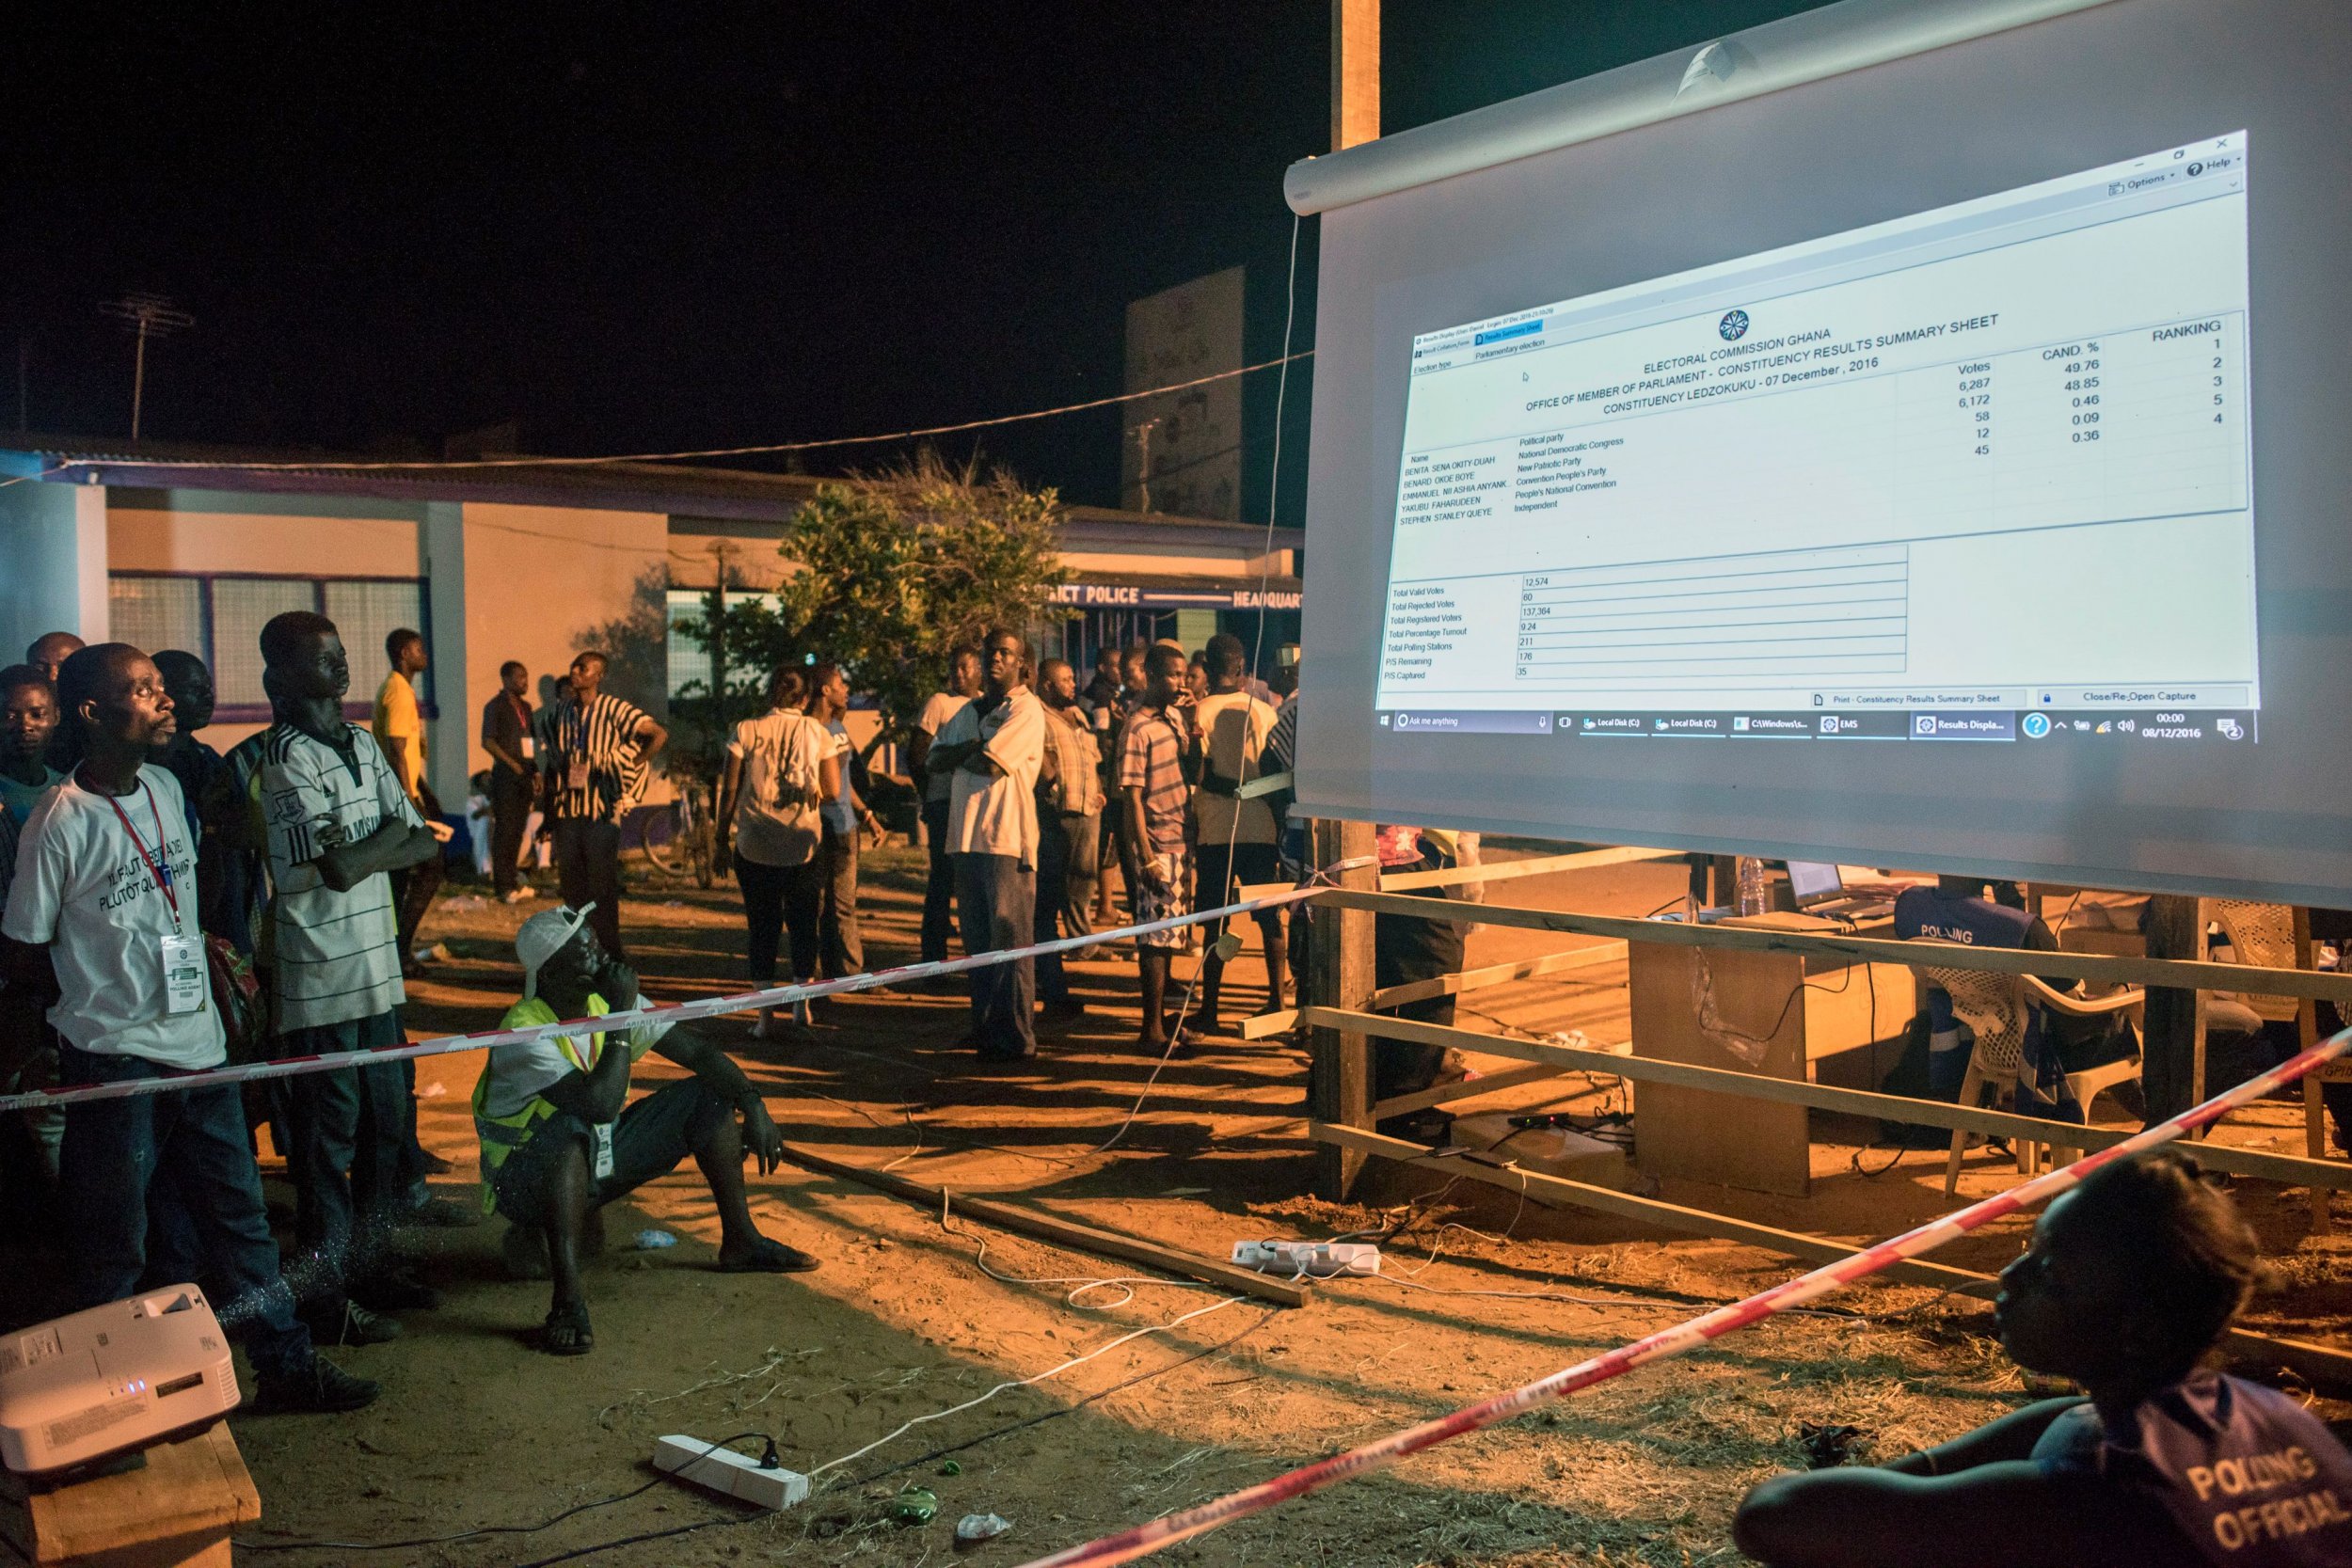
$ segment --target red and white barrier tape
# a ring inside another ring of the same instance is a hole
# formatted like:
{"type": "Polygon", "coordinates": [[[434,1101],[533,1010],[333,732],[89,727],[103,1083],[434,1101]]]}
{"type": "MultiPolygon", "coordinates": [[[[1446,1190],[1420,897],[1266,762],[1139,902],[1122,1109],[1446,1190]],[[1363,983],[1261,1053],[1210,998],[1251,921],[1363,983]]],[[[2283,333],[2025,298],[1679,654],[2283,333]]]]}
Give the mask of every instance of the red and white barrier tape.
{"type": "Polygon", "coordinates": [[[1745,1299],[1439,1418],[1189,1510],[1033,1560],[1023,1568],[1095,1568],[1125,1562],[1339,1481],[1372,1472],[1414,1453],[1662,1358],[1676,1355],[1820,1296],[2071,1188],[2093,1170],[2195,1131],[2352,1048],[2352,1028],[2254,1078],[2127,1140],[1960,1211],[1745,1299]]]}
{"type": "Polygon", "coordinates": [[[1342,862],[1299,887],[1216,908],[1123,927],[944,961],[921,962],[837,979],[629,1010],[518,1029],[494,1029],[379,1049],[311,1054],[97,1085],[65,1086],[0,1097],[0,1114],[277,1078],[530,1042],[551,1037],[624,1030],[644,1022],[672,1023],[956,974],[1022,958],[1099,945],[1105,942],[1285,906],[1310,896],[1325,877],[1357,867],[1358,861],[1342,862]]]}

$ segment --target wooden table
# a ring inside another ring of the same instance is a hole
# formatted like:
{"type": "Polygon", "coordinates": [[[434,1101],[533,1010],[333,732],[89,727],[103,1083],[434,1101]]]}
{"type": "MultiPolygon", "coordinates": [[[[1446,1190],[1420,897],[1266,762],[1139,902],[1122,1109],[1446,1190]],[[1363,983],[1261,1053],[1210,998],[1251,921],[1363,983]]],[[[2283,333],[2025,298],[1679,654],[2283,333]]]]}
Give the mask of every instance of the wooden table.
{"type": "Polygon", "coordinates": [[[53,1568],[231,1568],[230,1530],[261,1517],[260,1498],[225,1420],[199,1434],[150,1449],[143,1467],[40,1492],[27,1489],[20,1477],[0,1476],[0,1535],[21,1559],[53,1568]]]}
{"type": "MultiPolygon", "coordinates": [[[[1895,1060],[1895,1043],[1917,1007],[1916,988],[1908,966],[1790,954],[1671,946],[1636,942],[1628,946],[1632,1049],[1639,1056],[1801,1081],[1824,1081],[1875,1090],[1895,1060]],[[1762,1061],[1747,1061],[1701,1026],[1697,998],[1711,981],[1712,1010],[1719,1026],[1764,1043],[1762,1061]]],[[[1806,1107],[1652,1084],[1637,1087],[1634,1128],[1636,1164],[1646,1176],[1694,1180],[1796,1196],[1809,1194],[1810,1150],[1806,1107]]],[[[1804,915],[1773,914],[1724,921],[1729,926],[1829,932],[1842,927],[1804,915]]],[[[1891,919],[1861,925],[1854,935],[1892,937],[1891,919]]]]}

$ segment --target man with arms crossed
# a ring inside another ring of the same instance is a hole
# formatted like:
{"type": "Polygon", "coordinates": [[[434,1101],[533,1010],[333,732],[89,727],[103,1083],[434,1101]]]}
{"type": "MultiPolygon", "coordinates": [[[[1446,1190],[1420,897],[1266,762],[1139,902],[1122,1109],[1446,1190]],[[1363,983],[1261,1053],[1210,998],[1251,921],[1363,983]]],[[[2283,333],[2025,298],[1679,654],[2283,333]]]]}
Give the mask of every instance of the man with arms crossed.
{"type": "MultiPolygon", "coordinates": [[[[764,1175],[777,1165],[784,1145],[761,1101],[737,1066],[707,1037],[668,1022],[638,1023],[623,1039],[601,1034],[552,1037],[492,1049],[472,1098],[484,1172],[484,1206],[511,1220],[505,1247],[510,1267],[523,1276],[551,1276],[554,1286],[539,1345],[550,1354],[581,1355],[594,1346],[579,1266],[583,1235],[597,1236],[602,1207],[692,1156],[704,1175],[722,1223],[719,1271],[781,1273],[814,1269],[817,1259],[758,1232],[748,1211],[741,1162],[755,1155],[764,1175]],[[651,1048],[690,1071],[625,1108],[632,1064],[651,1048]]],[[[523,998],[506,1013],[501,1027],[515,1029],[634,1009],[640,1005],[634,973],[603,952],[586,923],[589,912],[564,907],[533,914],[516,934],[516,955],[523,972],[523,998]]]]}
{"type": "MultiPolygon", "coordinates": [[[[1045,741],[1043,707],[1026,685],[1026,650],[1021,639],[1006,629],[992,629],[983,641],[984,686],[981,696],[954,715],[929,752],[932,773],[951,780],[947,842],[955,863],[957,905],[966,954],[975,955],[1029,945],[1034,928],[1039,828],[1035,792],[1045,741]]],[[[983,1060],[1019,1060],[1034,1055],[1035,959],[1025,958],[969,971],[973,1041],[983,1060]]]]}
{"type": "MultiPolygon", "coordinates": [[[[76,766],[24,826],[4,922],[9,985],[55,985],[50,1021],[64,1037],[65,1077],[75,1085],[154,1078],[216,1068],[226,1060],[224,1030],[211,1000],[197,913],[196,854],[175,780],[146,758],[174,733],[171,705],[153,663],[128,644],[101,644],[70,656],[59,680],[72,729],[64,751],[76,766]]],[[[127,1298],[150,1275],[206,1281],[221,1322],[242,1337],[258,1375],[262,1408],[344,1412],[371,1403],[379,1387],[316,1356],[279,1272],[237,1087],[219,1085],[67,1106],[60,1184],[82,1307],[127,1298]],[[171,1206],[173,1223],[149,1227],[151,1201],[171,1206]],[[149,1258],[150,1235],[175,1254],[149,1258]]]]}
{"type": "MultiPolygon", "coordinates": [[[[398,1009],[405,1000],[389,874],[436,856],[450,829],[421,821],[370,732],[342,718],[349,668],[335,623],[311,611],[287,611],[270,620],[260,634],[265,685],[277,718],[262,745],[258,784],[272,881],[273,976],[281,1057],[392,1047],[406,1042],[398,1009]]],[[[393,1062],[295,1076],[289,1085],[298,1237],[320,1275],[303,1281],[315,1327],[363,1340],[394,1337],[398,1328],[375,1313],[437,1305],[438,1297],[395,1263],[383,1232],[414,1207],[417,1176],[409,1150],[414,1110],[402,1063],[393,1062]]]]}

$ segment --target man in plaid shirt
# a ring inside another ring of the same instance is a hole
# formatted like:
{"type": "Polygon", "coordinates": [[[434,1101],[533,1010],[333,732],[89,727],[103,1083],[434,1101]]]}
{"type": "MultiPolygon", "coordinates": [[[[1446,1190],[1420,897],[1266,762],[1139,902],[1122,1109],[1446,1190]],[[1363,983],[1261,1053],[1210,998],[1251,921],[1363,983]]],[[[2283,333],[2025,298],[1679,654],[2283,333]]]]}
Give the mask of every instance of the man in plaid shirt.
{"type": "MultiPolygon", "coordinates": [[[[1185,675],[1185,656],[1172,644],[1154,644],[1145,657],[1146,687],[1142,704],[1128,720],[1121,740],[1117,777],[1122,797],[1121,835],[1137,869],[1134,894],[1136,920],[1141,925],[1191,912],[1191,851],[1186,836],[1190,790],[1185,764],[1197,753],[1198,742],[1177,704],[1185,675]]],[[[1179,927],[1136,937],[1144,1015],[1137,1044],[1148,1051],[1164,1052],[1170,1042],[1164,1008],[1171,954],[1186,946],[1186,929],[1179,927]]]]}

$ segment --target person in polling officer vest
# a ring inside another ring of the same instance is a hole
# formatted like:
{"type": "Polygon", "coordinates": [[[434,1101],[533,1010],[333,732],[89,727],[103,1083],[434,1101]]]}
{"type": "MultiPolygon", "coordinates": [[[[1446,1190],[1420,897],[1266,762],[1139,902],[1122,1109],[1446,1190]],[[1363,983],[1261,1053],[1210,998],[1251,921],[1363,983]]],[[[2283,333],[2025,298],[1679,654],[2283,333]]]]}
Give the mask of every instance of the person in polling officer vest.
{"type": "Polygon", "coordinates": [[[1902,1562],[1908,1568],[1989,1568],[2026,1562],[2123,1568],[2185,1568],[2204,1564],[2301,1568],[2352,1564],[2352,1456],[2320,1421],[2280,1392],[2202,1368],[2260,1272],[2256,1240],[2227,1196],[2205,1183],[2190,1160],[2169,1149],[2101,1167],[2042,1213],[2030,1250],[2004,1270],[1994,1315],[2006,1348],[2022,1368],[2078,1382],[2090,1397],[2042,1401],[1882,1468],[1839,1469],[1774,1477],[1748,1495],[1734,1524],[1740,1549],[1774,1568],[1843,1568],[1902,1562]]]}
{"type": "MultiPolygon", "coordinates": [[[[509,1266],[521,1276],[552,1278],[552,1296],[538,1345],[551,1354],[586,1354],[594,1339],[580,1278],[580,1253],[602,1234],[596,1216],[605,1206],[693,1157],[707,1185],[723,1229],[716,1265],[723,1273],[786,1273],[816,1268],[818,1259],[760,1233],[749,1213],[742,1164],[750,1156],[765,1175],[783,1158],[783,1142],[756,1090],[713,1041],[667,1019],[646,1019],[604,1033],[550,1037],[492,1047],[471,1104],[481,1143],[485,1208],[511,1221],[505,1247],[509,1266]],[[628,1104],[631,1066],[650,1049],[690,1071],[628,1104]]],[[[588,922],[593,910],[564,907],[532,915],[517,932],[516,946],[523,975],[523,998],[506,1012],[501,1028],[517,1030],[639,1007],[634,972],[604,952],[588,922]]]]}

